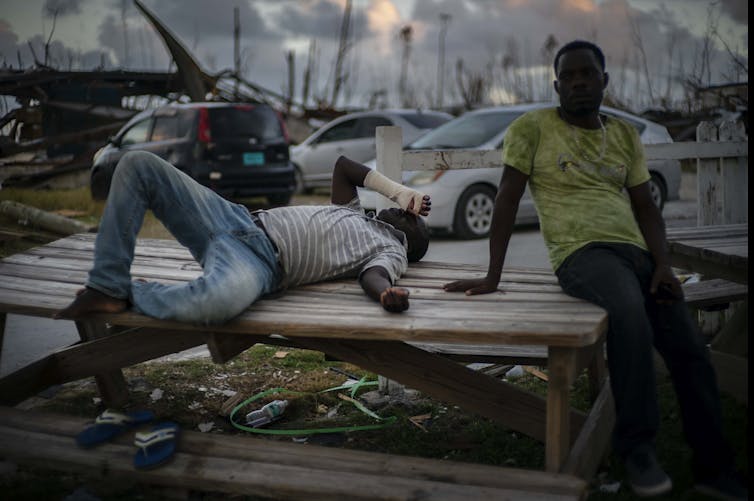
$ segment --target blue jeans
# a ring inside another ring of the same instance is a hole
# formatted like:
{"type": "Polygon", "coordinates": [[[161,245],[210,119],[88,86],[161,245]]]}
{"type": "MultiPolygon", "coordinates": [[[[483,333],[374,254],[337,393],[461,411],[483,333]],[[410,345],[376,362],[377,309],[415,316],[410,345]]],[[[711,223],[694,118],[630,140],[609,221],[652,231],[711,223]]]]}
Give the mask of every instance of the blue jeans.
{"type": "Polygon", "coordinates": [[[86,285],[115,298],[128,299],[137,311],[152,317],[207,325],[225,322],[240,313],[261,296],[274,291],[281,278],[274,246],[243,205],[231,203],[153,154],[145,152],[128,152],[120,161],[115,170],[110,191],[96,240],[94,262],[86,285]],[[147,209],[151,210],[180,243],[186,247],[203,269],[203,275],[186,283],[172,284],[132,281],[130,273],[136,238],[147,209]]]}
{"type": "Polygon", "coordinates": [[[724,471],[732,465],[733,456],[722,435],[722,418],[716,378],[705,343],[684,302],[677,301],[669,305],[657,304],[648,291],[655,267],[650,253],[630,244],[606,243],[592,243],[578,250],[566,259],[556,272],[561,286],[567,294],[587,300],[607,310],[609,318],[607,338],[607,352],[610,381],[616,408],[616,425],[613,438],[615,452],[623,457],[637,446],[654,442],[659,424],[659,417],[652,346],[657,349],[668,368],[679,402],[685,436],[694,453],[694,472],[699,476],[718,470],[724,471]]]}

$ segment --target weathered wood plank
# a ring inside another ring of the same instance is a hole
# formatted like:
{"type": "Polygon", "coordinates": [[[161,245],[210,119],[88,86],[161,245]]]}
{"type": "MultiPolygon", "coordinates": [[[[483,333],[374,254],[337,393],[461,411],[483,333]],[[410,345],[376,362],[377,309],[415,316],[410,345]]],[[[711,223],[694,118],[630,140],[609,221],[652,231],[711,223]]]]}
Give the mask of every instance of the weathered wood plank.
{"type": "Polygon", "coordinates": [[[719,304],[722,302],[730,302],[745,299],[748,295],[748,287],[745,285],[721,279],[712,279],[688,284],[683,284],[683,289],[686,303],[696,308],[719,304]]]}
{"type": "MultiPolygon", "coordinates": [[[[323,342],[318,339],[298,339],[303,346],[329,354],[424,392],[440,400],[460,405],[469,410],[491,418],[503,424],[539,440],[545,440],[546,404],[541,397],[499,380],[472,370],[438,355],[402,343],[344,340],[323,342]]],[[[570,434],[566,428],[563,435],[567,443],[575,438],[584,420],[584,414],[570,409],[568,413],[574,424],[570,434]]]]}
{"type": "MultiPolygon", "coordinates": [[[[100,394],[104,402],[108,405],[116,408],[125,405],[129,398],[128,387],[123,374],[119,366],[101,364],[99,370],[92,371],[100,394]]],[[[76,322],[76,327],[82,341],[91,341],[109,336],[109,332],[105,323],[94,320],[81,320],[76,322]]],[[[69,369],[78,367],[76,363],[63,367],[62,359],[57,354],[55,355],[58,378],[64,376],[69,369]]],[[[83,363],[90,363],[95,360],[90,359],[78,360],[83,363]]],[[[124,351],[130,352],[129,348],[124,351]]]]}
{"type": "Polygon", "coordinates": [[[615,410],[614,403],[608,380],[605,380],[598,396],[594,403],[585,423],[560,472],[576,475],[587,480],[593,478],[609,448],[612,431],[615,424],[615,410]]]}
{"type": "Polygon", "coordinates": [[[714,350],[710,350],[710,355],[712,363],[715,368],[720,389],[734,397],[739,402],[748,405],[748,358],[714,350]]]}
{"type": "Polygon", "coordinates": [[[586,483],[570,475],[554,474],[488,466],[287,443],[240,436],[209,435],[188,431],[182,433],[175,460],[156,471],[160,476],[134,470],[130,463],[133,450],[130,437],[121,437],[92,451],[72,447],[73,436],[85,425],[86,420],[57,414],[30,413],[9,409],[0,409],[0,435],[5,443],[12,444],[9,455],[15,459],[30,462],[56,461],[54,466],[64,469],[78,467],[92,474],[114,474],[132,477],[135,481],[234,493],[276,495],[291,499],[351,499],[414,499],[418,493],[433,499],[445,499],[451,494],[450,499],[475,499],[474,495],[492,495],[492,499],[578,499],[585,490],[586,483]],[[229,467],[224,475],[218,477],[214,463],[229,467]],[[285,477],[299,474],[303,469],[309,471],[294,481],[285,477]],[[24,451],[20,446],[21,441],[34,446],[24,451]],[[457,487],[466,487],[465,496],[457,487]]]}
{"type": "MultiPolygon", "coordinates": [[[[403,171],[441,170],[485,168],[503,168],[502,152],[498,150],[462,150],[403,151],[403,171]]],[[[689,142],[645,145],[645,153],[647,160],[668,159],[710,158],[714,159],[730,157],[748,157],[748,141],[733,140],[722,142],[689,142]]]]}

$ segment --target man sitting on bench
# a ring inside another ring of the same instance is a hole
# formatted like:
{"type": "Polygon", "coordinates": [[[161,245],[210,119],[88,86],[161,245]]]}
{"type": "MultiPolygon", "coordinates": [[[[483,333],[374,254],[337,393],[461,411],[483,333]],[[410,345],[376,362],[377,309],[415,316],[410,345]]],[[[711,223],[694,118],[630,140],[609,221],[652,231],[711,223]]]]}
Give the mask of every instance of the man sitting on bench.
{"type": "Polygon", "coordinates": [[[129,152],[121,159],[116,169],[96,240],[94,262],[85,285],[71,304],[59,312],[55,318],[76,318],[95,312],[117,313],[130,307],[148,316],[205,325],[222,323],[236,316],[262,296],[282,292],[289,287],[343,277],[357,277],[366,294],[380,303],[386,311],[398,313],[409,308],[409,291],[392,285],[407,268],[407,262],[422,259],[428,247],[428,231],[420,215],[427,216],[431,205],[429,197],[392,181],[379,173],[344,157],[337,159],[333,172],[331,205],[282,207],[250,213],[245,206],[229,202],[158,157],[148,152],[129,152]],[[131,279],[130,271],[137,235],[147,209],[151,209],[157,217],[203,268],[203,275],[186,283],[168,284],[131,279]],[[398,203],[400,207],[382,210],[376,218],[365,216],[357,196],[356,186],[366,186],[398,203]]]}

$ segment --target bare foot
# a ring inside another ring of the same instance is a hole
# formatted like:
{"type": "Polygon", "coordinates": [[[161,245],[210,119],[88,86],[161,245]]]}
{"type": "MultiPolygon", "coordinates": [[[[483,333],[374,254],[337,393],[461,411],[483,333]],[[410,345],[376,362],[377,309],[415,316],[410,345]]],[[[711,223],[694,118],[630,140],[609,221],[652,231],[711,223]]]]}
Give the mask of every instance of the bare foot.
{"type": "Polygon", "coordinates": [[[124,311],[128,305],[126,300],[114,298],[96,290],[88,287],[77,292],[76,297],[72,303],[65,308],[56,313],[52,318],[59,319],[74,319],[90,313],[116,313],[124,311]]]}

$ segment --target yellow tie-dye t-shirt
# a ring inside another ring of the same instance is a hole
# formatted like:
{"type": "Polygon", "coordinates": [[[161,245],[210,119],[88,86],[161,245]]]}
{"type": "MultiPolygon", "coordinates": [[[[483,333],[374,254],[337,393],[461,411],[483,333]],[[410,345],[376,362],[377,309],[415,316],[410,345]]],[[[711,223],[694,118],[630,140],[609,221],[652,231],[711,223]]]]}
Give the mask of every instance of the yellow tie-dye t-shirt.
{"type": "Polygon", "coordinates": [[[589,130],[571,126],[560,118],[556,107],[529,112],[515,120],[506,132],[503,150],[503,163],[530,176],[529,187],[539,216],[540,226],[554,271],[573,252],[590,242],[613,242],[630,243],[648,249],[634,216],[628,196],[624,189],[636,186],[651,179],[645,163],[643,146],[634,127],[616,118],[601,116],[606,129],[604,155],[600,158],[603,140],[602,129],[589,130]]]}

